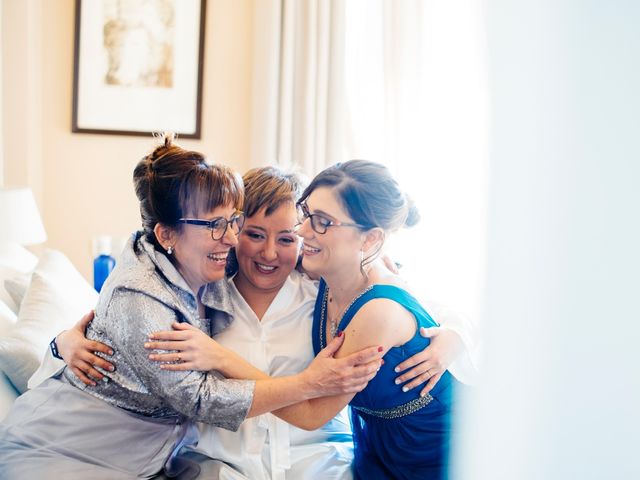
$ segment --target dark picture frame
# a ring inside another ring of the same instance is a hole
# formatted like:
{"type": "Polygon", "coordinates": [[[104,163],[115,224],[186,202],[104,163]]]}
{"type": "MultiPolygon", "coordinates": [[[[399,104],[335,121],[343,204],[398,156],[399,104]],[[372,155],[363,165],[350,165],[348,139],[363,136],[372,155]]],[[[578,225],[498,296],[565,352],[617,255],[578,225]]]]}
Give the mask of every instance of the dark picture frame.
{"type": "Polygon", "coordinates": [[[153,132],[174,131],[182,138],[200,139],[201,134],[202,95],[206,5],[206,0],[155,0],[151,2],[120,2],[116,0],[76,0],[72,124],[72,133],[82,133],[149,136],[153,132]]]}

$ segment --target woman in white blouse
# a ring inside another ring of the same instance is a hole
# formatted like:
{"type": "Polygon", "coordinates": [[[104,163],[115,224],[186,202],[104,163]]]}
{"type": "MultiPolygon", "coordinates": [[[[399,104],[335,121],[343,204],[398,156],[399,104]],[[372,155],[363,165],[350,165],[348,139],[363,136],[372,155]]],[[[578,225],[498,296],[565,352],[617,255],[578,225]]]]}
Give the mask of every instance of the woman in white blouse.
{"type": "MultiPolygon", "coordinates": [[[[236,249],[237,264],[227,281],[234,303],[234,319],[230,326],[214,337],[217,342],[238,354],[261,370],[273,376],[293,374],[307,366],[314,356],[311,341],[311,325],[317,285],[295,269],[299,256],[299,240],[294,230],[297,220],[295,203],[304,186],[297,176],[271,167],[250,170],[244,177],[246,221],[236,249]]],[[[200,439],[192,457],[199,455],[217,460],[203,463],[206,473],[225,479],[297,479],[302,478],[351,479],[352,445],[351,431],[347,416],[342,412],[320,429],[309,432],[290,425],[270,413],[245,421],[237,433],[204,425],[199,427],[200,439]]],[[[449,324],[450,329],[434,329],[432,345],[414,363],[418,364],[415,370],[402,376],[415,376],[416,386],[430,379],[429,389],[447,367],[454,372],[468,367],[468,353],[460,340],[466,336],[464,326],[454,314],[442,312],[445,318],[438,317],[437,310],[434,315],[438,321],[449,324]]],[[[92,353],[99,350],[105,353],[108,347],[88,342],[81,334],[82,325],[57,337],[58,348],[75,373],[89,383],[101,379],[102,373],[93,366],[109,371],[110,363],[92,353]]],[[[188,370],[202,369],[200,353],[211,339],[182,324],[175,324],[176,331],[162,334],[148,344],[148,348],[166,348],[176,345],[162,343],[163,339],[183,340],[179,364],[160,364],[160,368],[188,370]]],[[[164,358],[151,354],[152,359],[164,358]]]]}
{"type": "MultiPolygon", "coordinates": [[[[250,170],[243,178],[245,186],[244,210],[247,218],[236,249],[236,265],[231,265],[232,275],[227,278],[235,310],[234,320],[228,328],[216,336],[216,341],[240,355],[256,367],[272,376],[288,375],[300,371],[313,359],[314,355],[310,339],[313,309],[317,290],[317,285],[295,269],[299,256],[299,240],[293,229],[297,222],[295,203],[304,186],[297,176],[269,167],[250,170]]],[[[352,440],[349,421],[344,411],[317,431],[306,431],[290,425],[272,414],[259,416],[244,422],[237,433],[202,425],[199,443],[195,450],[208,457],[225,461],[220,466],[220,478],[280,479],[319,478],[351,478],[352,440]],[[241,473],[243,477],[232,474],[231,467],[241,473]]],[[[182,352],[183,368],[198,369],[197,357],[190,357],[188,352],[182,352]]]]}

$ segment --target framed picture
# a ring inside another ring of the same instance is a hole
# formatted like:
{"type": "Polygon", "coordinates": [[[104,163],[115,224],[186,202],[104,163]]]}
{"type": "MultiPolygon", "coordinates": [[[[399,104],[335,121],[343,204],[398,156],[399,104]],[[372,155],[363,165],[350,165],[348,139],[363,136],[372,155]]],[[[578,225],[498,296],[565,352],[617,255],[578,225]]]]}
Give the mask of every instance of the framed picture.
{"type": "Polygon", "coordinates": [[[72,132],[128,135],[148,135],[152,132],[167,131],[177,132],[182,138],[201,138],[201,114],[204,35],[206,0],[76,0],[76,10],[72,132]]]}

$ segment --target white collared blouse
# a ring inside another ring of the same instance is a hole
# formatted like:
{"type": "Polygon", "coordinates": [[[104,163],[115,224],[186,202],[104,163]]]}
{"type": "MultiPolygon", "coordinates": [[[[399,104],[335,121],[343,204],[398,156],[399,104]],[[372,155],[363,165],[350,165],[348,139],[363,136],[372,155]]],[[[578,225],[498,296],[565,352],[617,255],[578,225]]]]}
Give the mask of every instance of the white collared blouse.
{"type": "MultiPolygon", "coordinates": [[[[352,478],[350,465],[353,457],[351,429],[345,409],[319,430],[309,432],[290,425],[271,414],[266,414],[245,420],[237,433],[203,424],[199,424],[200,438],[196,451],[215,459],[220,459],[247,478],[258,480],[266,479],[331,478],[343,479],[352,478]]],[[[317,284],[295,270],[285,282],[260,321],[235,286],[232,278],[228,279],[234,310],[233,322],[214,337],[218,342],[239,354],[254,366],[273,376],[291,375],[302,371],[314,358],[311,336],[313,310],[317,292],[317,284]]]]}

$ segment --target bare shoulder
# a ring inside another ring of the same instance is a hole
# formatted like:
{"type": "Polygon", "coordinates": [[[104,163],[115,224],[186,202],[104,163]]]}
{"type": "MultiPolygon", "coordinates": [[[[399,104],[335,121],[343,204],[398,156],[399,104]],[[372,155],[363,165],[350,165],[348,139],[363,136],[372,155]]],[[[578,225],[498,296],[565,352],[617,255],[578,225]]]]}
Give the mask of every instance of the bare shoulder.
{"type": "Polygon", "coordinates": [[[354,317],[354,321],[360,316],[367,325],[374,326],[378,326],[382,328],[396,328],[403,323],[407,323],[415,327],[416,322],[414,316],[405,308],[399,303],[393,300],[386,298],[376,298],[369,301],[364,305],[360,309],[354,317]]]}
{"type": "Polygon", "coordinates": [[[347,340],[351,339],[357,341],[358,346],[382,345],[386,349],[404,344],[413,337],[416,331],[416,321],[414,316],[401,305],[394,301],[386,298],[377,298],[369,301],[359,309],[345,330],[347,340]]]}

